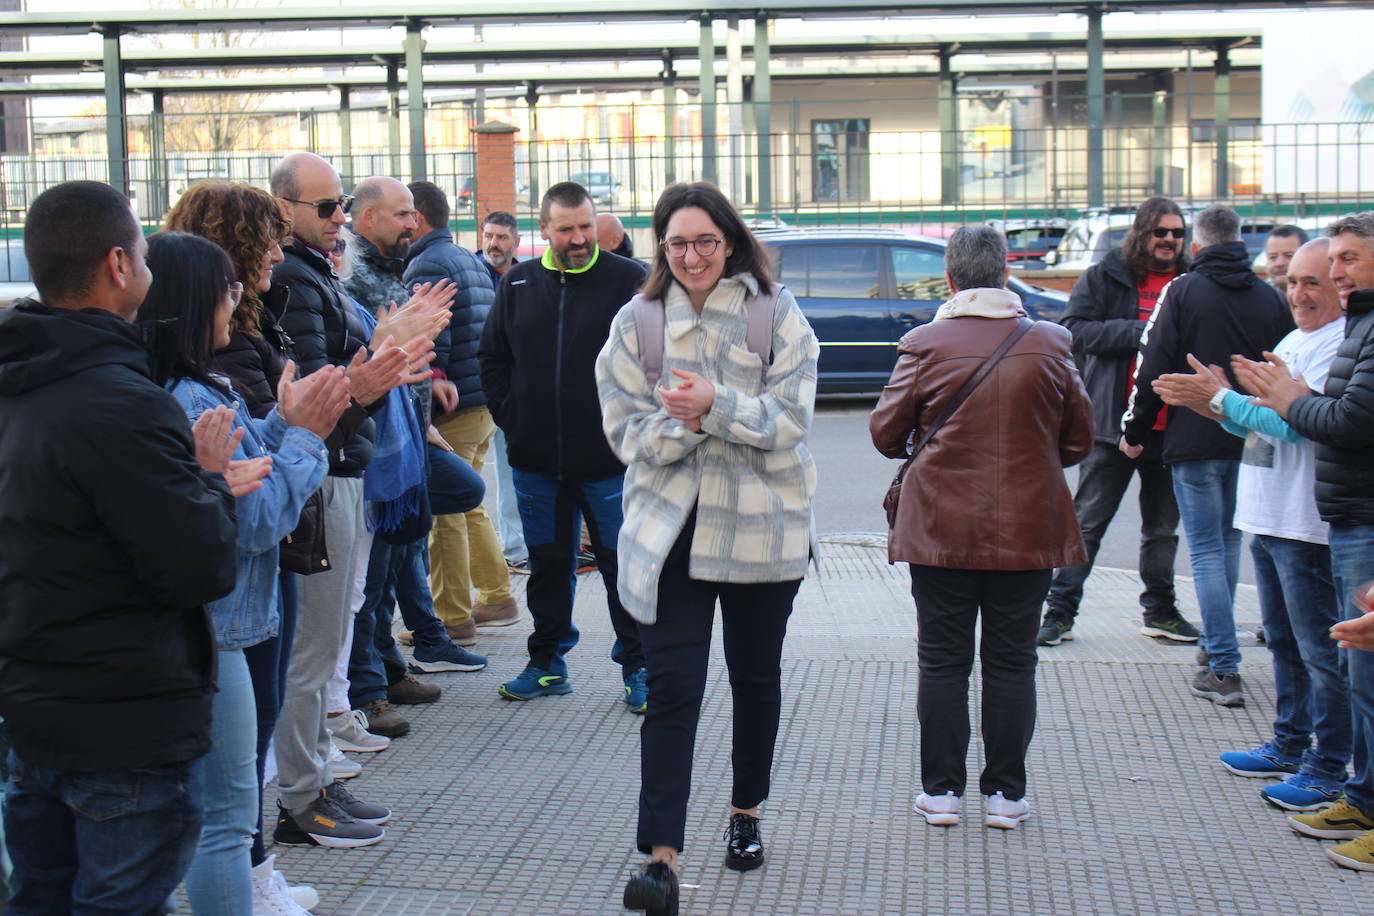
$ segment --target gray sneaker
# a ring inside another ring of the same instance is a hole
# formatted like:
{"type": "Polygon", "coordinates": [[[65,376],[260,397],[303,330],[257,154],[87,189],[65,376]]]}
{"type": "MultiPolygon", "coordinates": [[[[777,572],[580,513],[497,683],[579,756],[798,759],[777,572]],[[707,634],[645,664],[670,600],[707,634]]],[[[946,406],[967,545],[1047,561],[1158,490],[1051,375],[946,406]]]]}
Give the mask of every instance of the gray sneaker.
{"type": "Polygon", "coordinates": [[[1180,615],[1145,616],[1139,631],[1142,635],[1167,639],[1173,641],[1195,643],[1199,640],[1201,635],[1200,631],[1180,615]]]}
{"type": "Polygon", "coordinates": [[[363,801],[352,795],[342,782],[336,780],[323,790],[324,796],[337,805],[355,820],[372,825],[381,825],[390,820],[392,813],[388,808],[363,801]]]}
{"type": "Polygon", "coordinates": [[[279,818],[273,839],[279,845],[317,845],[329,848],[354,848],[376,844],[384,838],[384,831],[382,827],[356,820],[331,798],[321,794],[305,809],[298,814],[279,807],[279,818]]]}
{"type": "Polygon", "coordinates": [[[1220,675],[1208,668],[1198,672],[1194,677],[1190,689],[1194,695],[1207,699],[1223,707],[1241,707],[1245,705],[1242,690],[1242,681],[1239,673],[1220,675]]]}

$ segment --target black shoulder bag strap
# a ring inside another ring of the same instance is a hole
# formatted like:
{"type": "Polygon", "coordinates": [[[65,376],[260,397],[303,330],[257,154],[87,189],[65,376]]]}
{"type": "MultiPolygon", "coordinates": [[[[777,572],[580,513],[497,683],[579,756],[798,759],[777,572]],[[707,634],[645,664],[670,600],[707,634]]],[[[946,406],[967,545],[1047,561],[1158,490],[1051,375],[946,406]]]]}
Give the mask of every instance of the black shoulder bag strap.
{"type": "Polygon", "coordinates": [[[924,431],[894,478],[884,502],[890,526],[894,522],[898,497],[905,476],[912,463],[939,430],[985,379],[1007,353],[1033,326],[1035,322],[1023,317],[997,348],[966,381],[924,431]]]}

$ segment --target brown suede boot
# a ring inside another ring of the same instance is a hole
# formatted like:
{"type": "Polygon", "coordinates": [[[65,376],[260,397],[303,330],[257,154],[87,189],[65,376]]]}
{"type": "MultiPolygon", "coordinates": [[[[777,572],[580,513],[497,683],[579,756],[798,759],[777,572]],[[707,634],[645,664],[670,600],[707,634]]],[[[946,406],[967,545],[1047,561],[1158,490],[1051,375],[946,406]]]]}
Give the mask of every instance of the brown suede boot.
{"type": "Polygon", "coordinates": [[[475,645],[477,641],[476,623],[470,618],[461,624],[453,625],[446,625],[446,630],[455,645],[469,647],[475,645]]]}
{"type": "Polygon", "coordinates": [[[474,605],[472,612],[472,620],[476,627],[503,627],[517,623],[520,618],[520,608],[513,596],[500,602],[489,605],[479,602],[474,605]]]}

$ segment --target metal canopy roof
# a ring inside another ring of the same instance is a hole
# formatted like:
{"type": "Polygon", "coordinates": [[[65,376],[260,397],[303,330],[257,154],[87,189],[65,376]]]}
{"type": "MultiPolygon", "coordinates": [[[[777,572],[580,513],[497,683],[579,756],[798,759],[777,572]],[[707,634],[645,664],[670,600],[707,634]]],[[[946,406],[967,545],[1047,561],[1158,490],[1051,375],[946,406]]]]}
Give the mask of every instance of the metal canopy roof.
{"type": "MultiPolygon", "coordinates": [[[[380,10],[373,8],[264,8],[0,13],[0,34],[75,34],[113,29],[130,32],[184,32],[223,28],[265,31],[310,28],[386,28],[420,22],[432,25],[465,25],[545,21],[575,21],[692,20],[704,15],[784,18],[799,17],[960,16],[1002,14],[1030,15],[1081,12],[1090,5],[1109,11],[1217,10],[1216,0],[1125,0],[1102,3],[1080,0],[762,0],[716,0],[707,4],[697,0],[639,0],[632,9],[617,0],[576,4],[546,0],[527,0],[518,4],[506,3],[484,2],[426,3],[406,4],[402,10],[380,10]]],[[[1296,8],[1368,8],[1371,0],[1238,0],[1233,9],[1296,8]]]]}

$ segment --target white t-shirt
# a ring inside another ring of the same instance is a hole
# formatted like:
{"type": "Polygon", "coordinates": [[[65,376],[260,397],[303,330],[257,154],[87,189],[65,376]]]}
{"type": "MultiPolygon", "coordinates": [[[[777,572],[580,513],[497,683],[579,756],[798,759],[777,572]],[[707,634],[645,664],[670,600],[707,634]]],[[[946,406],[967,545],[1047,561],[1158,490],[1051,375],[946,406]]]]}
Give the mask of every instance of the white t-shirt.
{"type": "MultiPolygon", "coordinates": [[[[1251,431],[1247,438],[1239,474],[1235,527],[1248,532],[1320,544],[1328,544],[1328,525],[1319,516],[1314,497],[1315,471],[1315,443],[1305,439],[1297,443],[1280,440],[1251,431]]],[[[1345,320],[1340,318],[1310,332],[1294,329],[1272,351],[1284,360],[1295,377],[1300,375],[1315,392],[1322,392],[1330,364],[1344,338],[1345,320]]]]}

